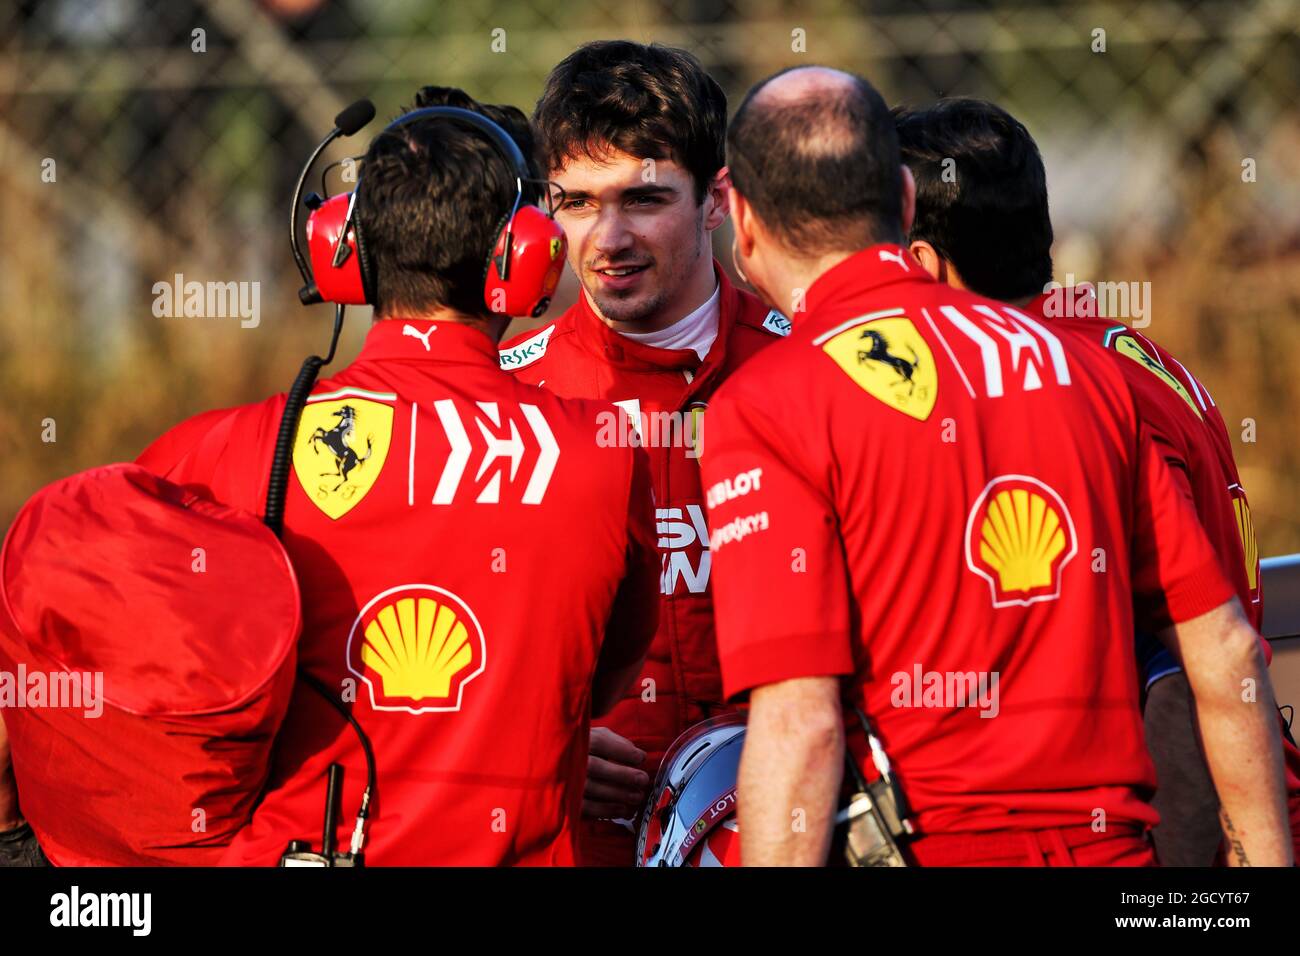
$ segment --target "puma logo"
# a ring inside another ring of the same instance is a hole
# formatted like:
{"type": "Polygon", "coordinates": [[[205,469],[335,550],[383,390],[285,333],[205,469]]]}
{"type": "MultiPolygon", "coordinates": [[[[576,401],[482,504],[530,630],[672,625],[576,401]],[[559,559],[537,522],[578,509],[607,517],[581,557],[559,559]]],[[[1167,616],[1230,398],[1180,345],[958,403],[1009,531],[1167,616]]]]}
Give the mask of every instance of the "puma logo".
{"type": "Polygon", "coordinates": [[[423,334],[409,324],[405,324],[403,330],[403,335],[415,337],[421,341],[427,351],[431,351],[429,339],[432,332],[438,327],[432,324],[423,334]]]}
{"type": "Polygon", "coordinates": [[[888,261],[896,262],[904,271],[911,271],[906,262],[902,253],[892,253],[885,250],[878,250],[879,260],[883,262],[888,261]]]}

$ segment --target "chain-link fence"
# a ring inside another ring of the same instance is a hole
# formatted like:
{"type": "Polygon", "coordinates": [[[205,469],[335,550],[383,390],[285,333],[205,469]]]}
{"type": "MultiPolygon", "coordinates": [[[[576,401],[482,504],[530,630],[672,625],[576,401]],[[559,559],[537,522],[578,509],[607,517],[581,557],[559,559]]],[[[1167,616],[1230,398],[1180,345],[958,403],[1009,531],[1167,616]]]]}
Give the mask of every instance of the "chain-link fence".
{"type": "MultiPolygon", "coordinates": [[[[689,2],[498,0],[453,3],[412,0],[39,0],[0,12],[0,385],[5,405],[0,420],[0,529],[39,485],[86,466],[133,457],[164,428],[201,409],[250,401],[287,388],[302,356],[325,346],[330,310],[302,309],[287,241],[287,208],[296,171],[341,105],[365,95],[391,116],[425,83],[461,86],[482,100],[531,107],[551,66],[586,39],[621,37],[686,46],[713,71],[735,105],[750,83],[784,66],[815,61],[864,73],[894,102],[919,104],[950,93],[989,97],[1020,117],[1039,140],[1047,162],[1056,230],[1057,278],[1148,283],[1147,332],[1177,353],[1209,386],[1232,430],[1265,554],[1300,550],[1300,388],[1289,366],[1300,353],[1300,4],[1292,0],[1158,0],[1114,3],[1053,0],[882,0],[855,4],[810,0],[696,0],[689,2]],[[223,317],[188,317],[176,292],[193,280],[230,289],[223,317]]],[[[366,322],[354,315],[341,347],[340,365],[358,349],[366,322]]]]}

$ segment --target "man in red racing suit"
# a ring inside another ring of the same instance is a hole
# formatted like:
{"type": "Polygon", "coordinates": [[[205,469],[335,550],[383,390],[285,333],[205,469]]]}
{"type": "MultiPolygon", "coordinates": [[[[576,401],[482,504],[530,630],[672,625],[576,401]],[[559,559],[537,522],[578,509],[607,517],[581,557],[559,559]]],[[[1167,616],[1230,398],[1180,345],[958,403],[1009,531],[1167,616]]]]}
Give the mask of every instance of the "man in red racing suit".
{"type": "Polygon", "coordinates": [[[643,444],[650,455],[662,568],[660,622],[642,673],[610,715],[594,724],[580,844],[583,862],[592,865],[632,865],[635,850],[631,827],[665,751],[680,732],[722,708],[709,582],[711,563],[699,466],[708,399],[721,382],[753,354],[788,331],[787,319],[732,285],[708,252],[710,234],[727,216],[723,160],[726,105],[722,91],[688,52],[619,41],[587,44],[554,68],[533,119],[548,177],[566,191],[557,216],[569,239],[569,262],[584,287],[578,302],[556,321],[508,340],[500,352],[502,368],[561,397],[611,399],[628,414],[606,422],[604,441],[643,444]]]}

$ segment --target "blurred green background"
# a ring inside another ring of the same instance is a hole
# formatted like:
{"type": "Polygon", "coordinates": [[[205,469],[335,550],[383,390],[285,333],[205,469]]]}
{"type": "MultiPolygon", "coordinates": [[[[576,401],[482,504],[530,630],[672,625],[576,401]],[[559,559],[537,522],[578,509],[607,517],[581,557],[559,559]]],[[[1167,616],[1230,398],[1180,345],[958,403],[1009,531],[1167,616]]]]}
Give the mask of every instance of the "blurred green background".
{"type": "MultiPolygon", "coordinates": [[[[736,104],[751,83],[784,66],[814,61],[862,72],[894,103],[925,103],[941,95],[976,95],[998,101],[1026,123],[1045,152],[1057,235],[1057,279],[1151,282],[1151,336],[1175,352],[1208,386],[1230,426],[1264,555],[1300,551],[1300,388],[1291,370],[1300,350],[1300,8],[1295,0],[1159,0],[1132,2],[725,0],[686,2],[518,0],[260,0],[43,0],[6,4],[0,23],[0,530],[37,487],[73,471],[134,456],[167,427],[200,410],[252,401],[288,388],[303,356],[327,347],[331,309],[299,307],[286,223],[292,185],[302,162],[343,104],[368,95],[388,118],[424,83],[461,86],[480,99],[532,108],[549,67],[586,39],[623,37],[685,46],[702,59],[736,104]],[[238,318],[157,318],[152,289],[178,273],[190,281],[260,282],[261,324],[243,329],[238,318]]],[[[337,364],[355,356],[368,323],[366,310],[352,310],[337,364]]],[[[326,154],[333,159],[364,152],[364,134],[326,154]]],[[[572,301],[574,282],[567,275],[558,307],[572,301]]],[[[730,236],[724,226],[716,240],[725,260],[730,236]]]]}

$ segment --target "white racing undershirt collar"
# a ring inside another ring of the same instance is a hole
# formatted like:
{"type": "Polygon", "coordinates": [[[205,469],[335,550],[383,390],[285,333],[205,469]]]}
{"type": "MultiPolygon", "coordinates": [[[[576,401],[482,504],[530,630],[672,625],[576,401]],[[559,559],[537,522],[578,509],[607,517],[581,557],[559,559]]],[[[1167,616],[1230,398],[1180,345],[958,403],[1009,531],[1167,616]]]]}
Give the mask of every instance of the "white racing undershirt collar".
{"type": "Polygon", "coordinates": [[[720,284],[710,298],[696,310],[664,329],[642,333],[619,332],[624,337],[644,345],[656,348],[678,350],[693,349],[702,362],[717,338],[720,316],[720,284]]]}

